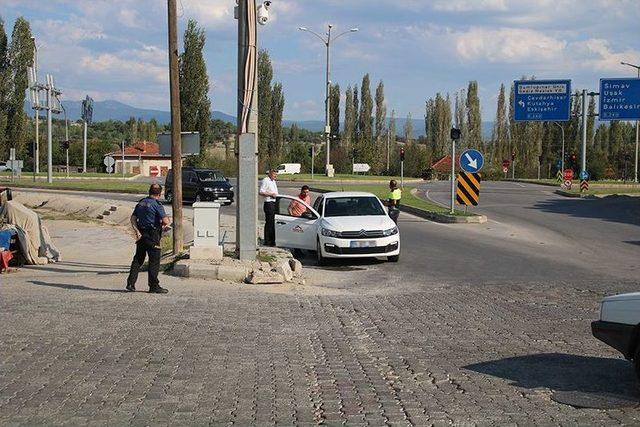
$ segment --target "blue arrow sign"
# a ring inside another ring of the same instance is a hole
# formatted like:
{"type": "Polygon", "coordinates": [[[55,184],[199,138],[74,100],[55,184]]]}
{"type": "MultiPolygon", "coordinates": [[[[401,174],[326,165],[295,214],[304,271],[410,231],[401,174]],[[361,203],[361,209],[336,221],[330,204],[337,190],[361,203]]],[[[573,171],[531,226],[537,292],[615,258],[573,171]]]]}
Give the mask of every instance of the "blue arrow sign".
{"type": "Polygon", "coordinates": [[[482,168],[484,164],[484,159],[482,154],[478,150],[472,149],[468,149],[461,153],[459,162],[460,166],[465,172],[474,173],[479,172],[482,168]]]}
{"type": "Polygon", "coordinates": [[[599,116],[599,120],[640,120],[640,78],[618,78],[614,79],[600,79],[599,116]]]}
{"type": "Polygon", "coordinates": [[[570,117],[571,80],[523,80],[514,82],[514,117],[515,121],[568,121],[570,117]]]}
{"type": "Polygon", "coordinates": [[[589,180],[590,175],[589,175],[588,171],[584,170],[582,170],[579,175],[580,180],[589,180]]]}
{"type": "Polygon", "coordinates": [[[562,167],[562,162],[561,160],[557,160],[556,164],[556,168],[559,169],[562,167]]]}

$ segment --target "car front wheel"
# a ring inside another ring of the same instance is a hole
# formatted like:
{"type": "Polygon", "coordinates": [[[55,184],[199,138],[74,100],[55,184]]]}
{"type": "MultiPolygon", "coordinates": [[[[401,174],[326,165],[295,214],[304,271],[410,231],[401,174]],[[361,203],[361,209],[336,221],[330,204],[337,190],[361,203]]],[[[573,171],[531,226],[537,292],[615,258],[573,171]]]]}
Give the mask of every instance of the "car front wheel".
{"type": "Polygon", "coordinates": [[[317,262],[319,266],[323,266],[327,265],[327,259],[322,255],[321,246],[320,240],[318,238],[317,243],[317,262]]]}

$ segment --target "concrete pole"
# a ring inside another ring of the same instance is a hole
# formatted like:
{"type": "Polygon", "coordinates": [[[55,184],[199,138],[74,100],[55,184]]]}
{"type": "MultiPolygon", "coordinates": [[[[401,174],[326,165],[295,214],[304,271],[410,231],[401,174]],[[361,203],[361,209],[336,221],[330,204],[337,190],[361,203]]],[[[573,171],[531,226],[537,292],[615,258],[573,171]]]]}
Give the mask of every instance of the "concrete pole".
{"type": "Polygon", "coordinates": [[[331,33],[332,25],[329,23],[328,28],[326,48],[326,98],[325,102],[326,106],[325,111],[325,124],[326,146],[326,163],[325,172],[330,176],[330,136],[331,132],[330,125],[330,90],[331,86],[330,79],[330,55],[331,33]]]}
{"type": "MultiPolygon", "coordinates": [[[[36,175],[40,172],[39,163],[39,116],[40,106],[36,104],[35,113],[35,136],[34,159],[35,168],[34,171],[36,175]]],[[[35,85],[39,86],[38,82],[37,71],[38,67],[37,56],[37,47],[36,43],[35,38],[32,38],[34,45],[34,69],[35,85]]],[[[39,92],[39,89],[36,89],[37,93],[39,92]]]]}
{"type": "Polygon", "coordinates": [[[387,173],[389,173],[390,165],[390,132],[388,128],[387,131],[387,139],[386,165],[386,169],[387,173]]]}
{"type": "Polygon", "coordinates": [[[257,226],[258,198],[256,184],[258,180],[258,99],[257,82],[258,78],[257,69],[257,21],[255,0],[238,0],[238,7],[238,108],[237,112],[238,120],[238,138],[236,146],[236,152],[238,163],[238,189],[236,223],[236,251],[240,260],[255,260],[257,249],[257,226]]]}
{"type": "Polygon", "coordinates": [[[451,196],[450,213],[453,214],[455,213],[454,205],[455,199],[455,156],[456,152],[455,145],[455,141],[456,140],[452,139],[451,162],[451,175],[450,182],[451,192],[451,196]]]}
{"type": "Polygon", "coordinates": [[[50,77],[51,76],[47,76],[47,169],[47,183],[53,183],[52,168],[52,100],[53,96],[52,91],[53,89],[50,77]]]}
{"type": "Polygon", "coordinates": [[[175,257],[182,252],[184,243],[183,229],[182,192],[182,165],[180,99],[178,65],[177,20],[177,13],[176,0],[168,0],[168,37],[169,59],[170,95],[171,119],[171,147],[173,178],[172,199],[173,221],[173,253],[175,257]]]}
{"type": "Polygon", "coordinates": [[[314,166],[315,150],[315,146],[313,143],[311,146],[311,174],[312,182],[314,179],[314,166]]]}
{"type": "Polygon", "coordinates": [[[66,110],[63,106],[63,110],[65,115],[65,146],[67,147],[65,151],[66,151],[66,175],[68,179],[69,177],[69,146],[68,148],[69,140],[68,119],[66,110]]]}
{"type": "Polygon", "coordinates": [[[83,124],[83,173],[87,173],[87,137],[88,125],[86,121],[84,121],[83,124]]]}
{"type": "Polygon", "coordinates": [[[581,172],[587,170],[586,166],[587,134],[587,90],[583,88],[582,97],[582,144],[581,167],[581,172]]]}

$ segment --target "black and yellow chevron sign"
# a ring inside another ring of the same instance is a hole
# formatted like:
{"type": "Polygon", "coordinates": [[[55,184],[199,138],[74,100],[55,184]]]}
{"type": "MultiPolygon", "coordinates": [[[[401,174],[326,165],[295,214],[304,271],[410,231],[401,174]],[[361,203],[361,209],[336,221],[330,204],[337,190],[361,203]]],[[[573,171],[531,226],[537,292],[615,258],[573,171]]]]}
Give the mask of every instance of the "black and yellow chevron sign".
{"type": "Polygon", "coordinates": [[[581,180],[580,190],[581,192],[585,192],[589,190],[589,181],[587,180],[581,180]]]}
{"type": "Polygon", "coordinates": [[[481,180],[481,175],[477,173],[460,172],[458,176],[457,183],[456,199],[458,204],[468,206],[477,206],[479,201],[480,186],[481,180]]]}

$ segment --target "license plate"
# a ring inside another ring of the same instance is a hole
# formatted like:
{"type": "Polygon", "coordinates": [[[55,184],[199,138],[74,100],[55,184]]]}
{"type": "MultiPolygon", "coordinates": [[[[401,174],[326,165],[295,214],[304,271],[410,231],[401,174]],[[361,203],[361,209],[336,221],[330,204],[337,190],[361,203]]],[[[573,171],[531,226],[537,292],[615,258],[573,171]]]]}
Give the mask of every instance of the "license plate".
{"type": "Polygon", "coordinates": [[[221,197],[216,200],[220,201],[228,201],[228,199],[224,197],[221,197]]]}
{"type": "Polygon", "coordinates": [[[375,247],[376,245],[376,241],[358,240],[360,241],[351,241],[350,243],[350,247],[353,248],[362,248],[375,247]]]}

